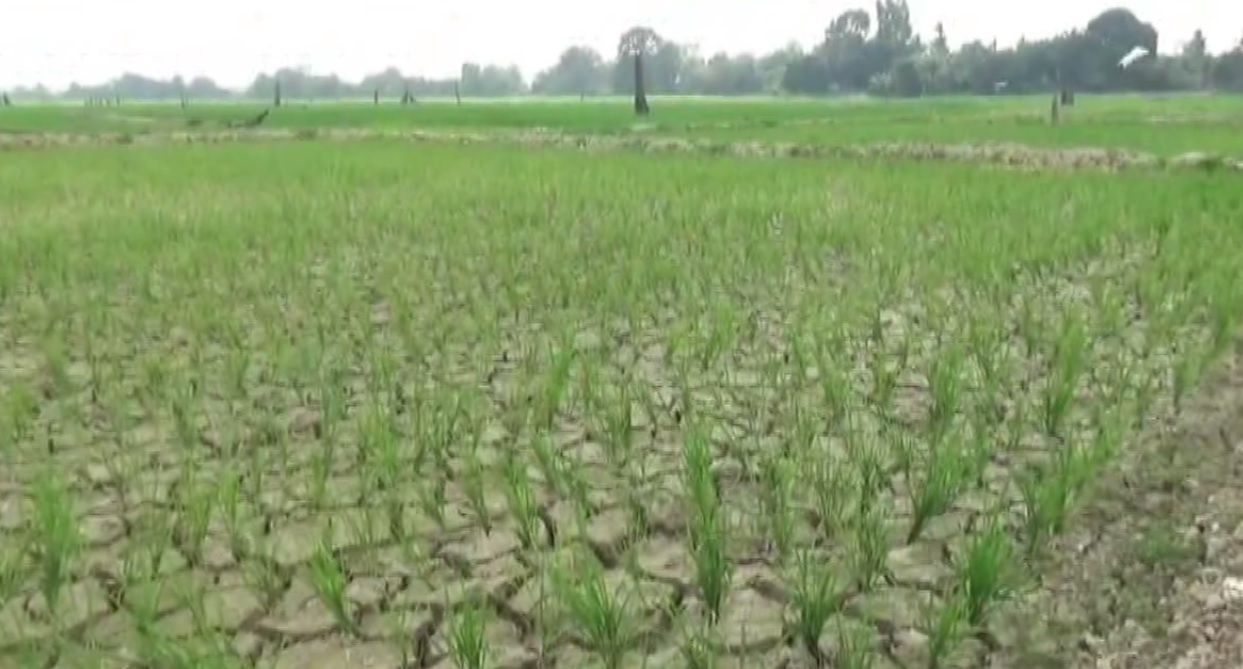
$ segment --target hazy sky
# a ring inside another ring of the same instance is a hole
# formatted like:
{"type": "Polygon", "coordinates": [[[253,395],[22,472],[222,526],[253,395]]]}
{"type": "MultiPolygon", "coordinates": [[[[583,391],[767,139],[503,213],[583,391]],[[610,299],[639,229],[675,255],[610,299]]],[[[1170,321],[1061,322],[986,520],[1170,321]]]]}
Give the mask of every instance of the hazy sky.
{"type": "MultiPolygon", "coordinates": [[[[126,71],[161,77],[208,75],[227,87],[245,87],[257,72],[299,64],[354,80],[392,64],[406,72],[434,76],[454,76],[463,61],[518,65],[528,77],[551,64],[568,44],[585,44],[611,54],[621,32],[633,25],[649,25],[671,40],[698,44],[706,56],[716,51],[768,51],[794,40],[808,46],[818,40],[833,17],[850,6],[873,7],[872,0],[613,0],[606,2],[575,0],[339,0],[250,0],[0,0],[0,88],[41,83],[60,89],[71,82],[100,83],[126,71]]],[[[1087,22],[1100,11],[1123,3],[1093,0],[909,0],[915,31],[927,36],[941,20],[952,44],[978,38],[1011,45],[1021,37],[1044,37],[1087,22]]],[[[1176,50],[1198,27],[1204,30],[1211,51],[1225,50],[1243,36],[1243,3],[1238,0],[1131,0],[1124,4],[1160,31],[1162,51],[1176,50]]]]}

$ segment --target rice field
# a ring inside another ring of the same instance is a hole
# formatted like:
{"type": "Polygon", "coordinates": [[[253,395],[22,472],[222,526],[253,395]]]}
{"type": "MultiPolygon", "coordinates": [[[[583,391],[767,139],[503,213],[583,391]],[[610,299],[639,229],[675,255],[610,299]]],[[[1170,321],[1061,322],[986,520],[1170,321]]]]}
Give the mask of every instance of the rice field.
{"type": "MultiPolygon", "coordinates": [[[[165,669],[829,667],[881,669],[1172,665],[1204,590],[1226,607],[1243,501],[1230,477],[1243,462],[1243,403],[1235,361],[1243,296],[1243,192],[1233,171],[1002,170],[991,164],[642,153],[488,143],[308,142],[78,146],[0,152],[0,667],[165,669]]],[[[697,102],[682,102],[683,125],[770,116],[773,131],[798,132],[800,107],[752,101],[694,116],[697,102]]],[[[605,129],[625,108],[547,102],[468,112],[497,120],[513,109],[605,129]]],[[[888,103],[889,121],[845,116],[902,135],[901,110],[984,129],[985,100],[952,114],[929,103],[888,103]]],[[[1175,122],[1187,150],[1220,150],[1226,121],[1175,122]]],[[[69,110],[20,111],[50,130],[69,110]]],[[[282,110],[288,128],[313,115],[346,111],[282,110]]],[[[1182,100],[1189,115],[1225,101],[1182,100]]]]}

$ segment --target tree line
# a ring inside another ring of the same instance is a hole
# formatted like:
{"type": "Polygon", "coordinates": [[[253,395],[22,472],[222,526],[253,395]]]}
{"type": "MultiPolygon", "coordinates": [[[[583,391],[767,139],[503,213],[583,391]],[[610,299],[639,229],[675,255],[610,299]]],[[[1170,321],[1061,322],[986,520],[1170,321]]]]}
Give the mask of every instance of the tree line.
{"type": "Polygon", "coordinates": [[[636,53],[642,61],[644,87],[649,94],[723,95],[790,94],[819,95],[858,93],[906,97],[946,94],[1019,94],[1056,90],[1106,92],[1243,91],[1243,38],[1222,53],[1211,54],[1201,31],[1184,37],[1178,54],[1158,54],[1159,31],[1124,7],[1108,9],[1084,25],[1045,39],[1023,40],[1010,48],[974,40],[952,50],[942,24],[927,38],[914,33],[906,0],[876,0],[873,12],[861,7],[843,12],[825,28],[823,39],[808,50],[795,43],[767,54],[702,54],[694,45],[679,43],[647,27],[633,27],[620,36],[615,53],[605,54],[585,45],[566,48],[555,63],[527,82],[517,67],[464,63],[457,77],[442,78],[411,77],[392,67],[353,82],[292,67],[258,75],[244,92],[228,91],[207,77],[161,80],[130,73],[99,86],[73,85],[58,96],[41,87],[12,91],[14,99],[191,99],[270,98],[278,82],[283,95],[290,99],[393,98],[452,96],[499,97],[529,94],[590,96],[634,93],[636,53]],[[1120,58],[1137,46],[1151,54],[1125,68],[1118,65],[1120,58]]]}

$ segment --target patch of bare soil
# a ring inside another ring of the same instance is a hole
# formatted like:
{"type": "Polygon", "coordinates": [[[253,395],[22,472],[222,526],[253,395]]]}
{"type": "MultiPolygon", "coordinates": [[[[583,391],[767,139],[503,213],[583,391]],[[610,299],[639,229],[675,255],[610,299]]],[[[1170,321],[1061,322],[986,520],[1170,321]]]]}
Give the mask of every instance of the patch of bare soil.
{"type": "Polygon", "coordinates": [[[1061,544],[1032,607],[1024,615],[1036,616],[1030,627],[1048,629],[1049,638],[1029,640],[1000,661],[1000,666],[1039,667],[1081,666],[1102,669],[1220,669],[1243,666],[1243,342],[1218,370],[1207,375],[1196,397],[1178,417],[1160,421],[1100,487],[1076,530],[1061,544]]]}
{"type": "Polygon", "coordinates": [[[86,145],[133,144],[188,144],[306,140],[360,141],[377,140],[425,142],[518,144],[524,146],[577,148],[583,150],[612,151],[626,150],[647,153],[693,153],[742,157],[836,159],[878,159],[985,163],[1016,169],[1050,170],[1096,169],[1110,171],[1145,169],[1183,169],[1243,171],[1243,160],[1198,151],[1167,157],[1141,151],[1087,147],[1037,147],[1014,143],[945,144],[929,142],[901,142],[831,145],[748,141],[726,142],[668,137],[648,137],[638,133],[627,136],[565,134],[541,128],[516,132],[470,133],[416,130],[391,131],[360,128],[307,129],[295,130],[234,128],[236,129],[164,132],[75,134],[71,133],[19,133],[0,135],[0,151],[41,149],[86,145]]]}

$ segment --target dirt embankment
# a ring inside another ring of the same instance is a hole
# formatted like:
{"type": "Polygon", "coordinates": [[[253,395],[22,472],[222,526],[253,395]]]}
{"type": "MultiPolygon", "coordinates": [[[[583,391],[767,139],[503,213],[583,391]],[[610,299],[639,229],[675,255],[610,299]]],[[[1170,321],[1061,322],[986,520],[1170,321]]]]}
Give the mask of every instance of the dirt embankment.
{"type": "Polygon", "coordinates": [[[401,131],[339,128],[290,130],[272,129],[246,129],[136,133],[75,134],[69,133],[28,133],[0,134],[0,150],[30,150],[91,145],[184,144],[312,140],[345,141],[387,140],[416,142],[495,143],[539,147],[560,147],[602,151],[623,150],[651,153],[691,153],[745,157],[824,159],[880,159],[987,163],[1019,169],[1098,169],[1112,171],[1134,169],[1171,169],[1226,170],[1243,172],[1243,160],[1202,152],[1190,152],[1172,157],[1125,149],[1038,147],[1014,143],[946,144],[927,142],[897,142],[833,145],[759,142],[755,141],[726,142],[663,137],[567,134],[540,129],[511,132],[460,132],[417,130],[401,131]]]}

